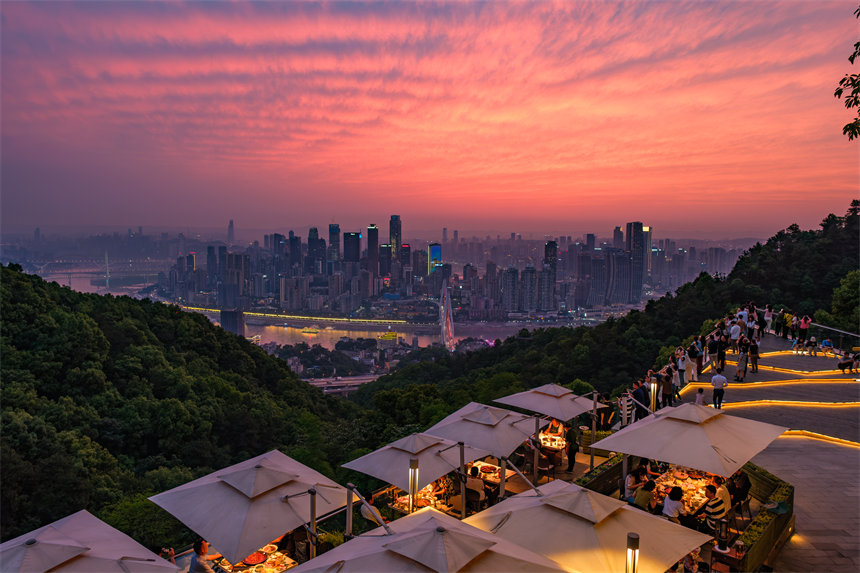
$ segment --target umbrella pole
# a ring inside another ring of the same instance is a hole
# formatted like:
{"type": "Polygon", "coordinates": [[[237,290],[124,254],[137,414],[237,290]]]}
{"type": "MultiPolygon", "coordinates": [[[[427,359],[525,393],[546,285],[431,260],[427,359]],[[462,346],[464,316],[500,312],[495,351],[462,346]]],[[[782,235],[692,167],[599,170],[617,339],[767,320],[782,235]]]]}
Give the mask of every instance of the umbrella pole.
{"type": "Polygon", "coordinates": [[[461,515],[461,519],[465,519],[466,515],[466,484],[465,459],[464,442],[458,442],[460,455],[460,481],[461,515]]]}
{"type": "Polygon", "coordinates": [[[505,457],[500,457],[500,486],[498,499],[500,500],[504,499],[505,495],[506,474],[507,460],[505,457]]]}
{"type": "Polygon", "coordinates": [[[597,417],[596,413],[597,409],[597,392],[595,389],[592,394],[593,400],[593,406],[591,420],[591,444],[589,448],[590,450],[590,470],[594,470],[594,449],[593,445],[596,441],[596,423],[597,417]]]}
{"type": "Polygon", "coordinates": [[[345,537],[347,540],[352,538],[353,524],[353,491],[355,487],[353,483],[347,483],[347,500],[346,523],[346,528],[345,537]]]}
{"type": "Polygon", "coordinates": [[[539,460],[539,450],[538,446],[540,443],[540,439],[539,435],[540,429],[540,425],[539,418],[535,415],[535,445],[533,457],[533,471],[534,477],[533,481],[536,486],[539,478],[538,472],[539,460]]]}
{"type": "Polygon", "coordinates": [[[317,493],[315,488],[312,488],[307,491],[310,495],[310,507],[311,519],[309,553],[309,558],[312,559],[316,557],[317,530],[316,515],[316,495],[317,493]]]}
{"type": "Polygon", "coordinates": [[[622,500],[625,496],[626,479],[628,471],[628,454],[623,454],[622,459],[622,477],[620,497],[622,500]]]}

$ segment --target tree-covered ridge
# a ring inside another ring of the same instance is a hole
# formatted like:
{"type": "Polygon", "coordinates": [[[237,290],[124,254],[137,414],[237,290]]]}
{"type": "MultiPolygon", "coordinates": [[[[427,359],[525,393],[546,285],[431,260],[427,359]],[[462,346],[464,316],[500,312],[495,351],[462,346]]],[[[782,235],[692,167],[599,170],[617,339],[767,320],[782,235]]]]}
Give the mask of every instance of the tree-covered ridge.
{"type": "Polygon", "coordinates": [[[341,400],[330,398],[296,378],[284,364],[250,343],[211,324],[204,316],[183,312],[177,308],[144,300],[77,293],[10,267],[2,269],[0,292],[4,319],[0,328],[3,384],[0,481],[3,539],[16,535],[84,508],[96,511],[136,493],[172,487],[210,469],[228,465],[273,448],[281,448],[325,470],[327,455],[313,440],[324,426],[337,424],[355,408],[341,400]]]}
{"type": "Polygon", "coordinates": [[[424,422],[430,412],[450,411],[472,400],[486,401],[523,389],[549,383],[569,385],[576,380],[584,380],[603,392],[619,391],[654,365],[672,349],[694,334],[710,332],[714,319],[749,301],[812,315],[819,308],[818,319],[857,332],[857,323],[850,329],[851,317],[857,317],[857,306],[856,270],[860,264],[860,202],[854,200],[844,218],[829,214],[817,230],[801,231],[795,224],[744,254],[728,277],[716,278],[703,274],[674,293],[649,302],[642,312],[636,311],[594,327],[540,329],[529,333],[524,331],[487,350],[464,355],[437,355],[432,362],[406,365],[397,372],[361,387],[353,399],[364,405],[384,409],[400,404],[391,415],[424,422]],[[833,317],[825,312],[833,307],[833,317]]]}

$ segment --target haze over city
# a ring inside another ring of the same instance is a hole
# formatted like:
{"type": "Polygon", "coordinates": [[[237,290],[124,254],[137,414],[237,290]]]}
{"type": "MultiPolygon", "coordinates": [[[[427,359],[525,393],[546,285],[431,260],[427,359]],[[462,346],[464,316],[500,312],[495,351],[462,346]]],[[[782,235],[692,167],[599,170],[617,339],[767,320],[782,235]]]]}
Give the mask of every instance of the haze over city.
{"type": "Polygon", "coordinates": [[[186,3],[7,2],[2,5],[2,223],[5,232],[90,226],[222,228],[229,218],[241,229],[298,229],[337,221],[344,229],[363,228],[384,213],[400,213],[409,224],[407,235],[458,227],[465,235],[491,233],[577,234],[607,230],[631,220],[647,221],[659,237],[765,237],[792,223],[813,228],[827,212],[840,213],[857,191],[860,172],[856,146],[845,141],[840,128],[852,116],[832,94],[837,81],[851,69],[847,61],[857,28],[853,1],[828,2],[554,3],[186,3]]]}

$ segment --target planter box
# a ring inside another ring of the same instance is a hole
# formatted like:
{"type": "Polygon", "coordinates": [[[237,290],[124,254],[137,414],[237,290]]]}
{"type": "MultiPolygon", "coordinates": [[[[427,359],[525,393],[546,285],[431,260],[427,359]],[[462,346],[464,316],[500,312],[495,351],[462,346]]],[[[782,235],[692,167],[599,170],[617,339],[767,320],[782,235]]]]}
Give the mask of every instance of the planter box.
{"type": "MultiPolygon", "coordinates": [[[[580,441],[581,451],[586,454],[590,454],[591,450],[590,445],[609,436],[613,432],[609,431],[596,431],[596,439],[592,439],[592,434],[590,430],[581,430],[580,441]]],[[[606,457],[610,457],[611,453],[610,451],[599,449],[594,450],[595,455],[606,457]]]]}

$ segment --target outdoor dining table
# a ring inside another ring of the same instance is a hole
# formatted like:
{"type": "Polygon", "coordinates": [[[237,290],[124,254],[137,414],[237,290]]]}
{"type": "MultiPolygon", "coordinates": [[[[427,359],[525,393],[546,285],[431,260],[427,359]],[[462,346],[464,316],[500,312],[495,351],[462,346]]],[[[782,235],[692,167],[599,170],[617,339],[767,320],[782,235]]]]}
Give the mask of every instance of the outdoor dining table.
{"type": "Polygon", "coordinates": [[[298,563],[283,552],[279,550],[276,541],[247,556],[241,563],[230,563],[226,558],[222,557],[213,561],[213,570],[225,573],[280,573],[298,565],[298,563]]]}
{"type": "Polygon", "coordinates": [[[565,438],[561,436],[550,435],[542,431],[539,435],[541,446],[542,448],[556,452],[562,451],[567,447],[567,442],[565,438]]]}
{"type": "MultiPolygon", "coordinates": [[[[500,466],[480,461],[475,461],[472,465],[479,468],[479,476],[487,483],[496,486],[500,485],[500,466]]],[[[509,493],[517,494],[531,489],[531,486],[527,483],[513,470],[506,469],[505,477],[506,481],[505,486],[505,491],[509,493]]]]}
{"type": "Polygon", "coordinates": [[[668,470],[655,479],[656,486],[655,495],[658,503],[662,503],[672,488],[676,486],[681,487],[684,493],[683,502],[688,513],[693,513],[702,507],[707,501],[704,492],[707,485],[711,483],[713,477],[705,472],[677,467],[670,467],[668,470]]]}

